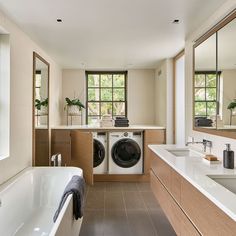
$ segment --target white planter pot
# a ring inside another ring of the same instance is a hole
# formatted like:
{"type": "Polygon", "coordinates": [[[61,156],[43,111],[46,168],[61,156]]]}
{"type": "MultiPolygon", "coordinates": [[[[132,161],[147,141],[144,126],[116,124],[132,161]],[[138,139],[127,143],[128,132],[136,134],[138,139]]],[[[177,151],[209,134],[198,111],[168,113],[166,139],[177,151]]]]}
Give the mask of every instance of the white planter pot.
{"type": "Polygon", "coordinates": [[[67,106],[68,114],[70,116],[77,116],[81,115],[81,110],[79,110],[79,107],[75,105],[69,105],[71,106],[67,106]]]}

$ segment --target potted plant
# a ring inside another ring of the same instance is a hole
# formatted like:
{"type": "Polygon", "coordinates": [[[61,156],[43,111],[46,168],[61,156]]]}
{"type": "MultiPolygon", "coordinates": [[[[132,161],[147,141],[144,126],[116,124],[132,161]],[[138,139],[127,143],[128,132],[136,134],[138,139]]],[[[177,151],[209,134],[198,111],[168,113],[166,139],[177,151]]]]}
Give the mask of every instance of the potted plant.
{"type": "Polygon", "coordinates": [[[35,106],[38,112],[38,115],[47,115],[48,113],[48,108],[47,110],[48,104],[48,98],[45,99],[40,101],[39,99],[35,99],[35,106]]]}
{"type": "Polygon", "coordinates": [[[230,125],[232,125],[232,121],[233,111],[235,109],[236,105],[236,99],[235,99],[228,105],[227,109],[231,110],[230,111],[230,125]]]}
{"type": "Polygon", "coordinates": [[[72,99],[72,100],[67,97],[64,99],[66,100],[66,104],[65,109],[67,106],[68,115],[72,116],[76,116],[80,115],[81,112],[84,107],[85,109],[85,107],[78,98],[72,99]]]}

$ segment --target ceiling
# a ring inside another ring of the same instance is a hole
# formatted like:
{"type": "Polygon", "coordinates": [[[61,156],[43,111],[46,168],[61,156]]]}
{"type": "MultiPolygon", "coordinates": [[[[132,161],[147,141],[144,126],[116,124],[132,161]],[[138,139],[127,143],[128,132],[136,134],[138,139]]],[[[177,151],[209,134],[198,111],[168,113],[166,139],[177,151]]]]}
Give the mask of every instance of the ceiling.
{"type": "Polygon", "coordinates": [[[35,41],[44,49],[64,68],[108,69],[149,68],[155,68],[161,59],[172,57],[184,48],[184,43],[185,37],[200,25],[218,8],[227,0],[127,0],[42,0],[38,1],[28,0],[0,0],[0,9],[15,22],[35,41]],[[174,19],[180,19],[180,24],[172,24],[174,19]],[[60,18],[64,21],[60,24],[55,19],[60,18]]]}

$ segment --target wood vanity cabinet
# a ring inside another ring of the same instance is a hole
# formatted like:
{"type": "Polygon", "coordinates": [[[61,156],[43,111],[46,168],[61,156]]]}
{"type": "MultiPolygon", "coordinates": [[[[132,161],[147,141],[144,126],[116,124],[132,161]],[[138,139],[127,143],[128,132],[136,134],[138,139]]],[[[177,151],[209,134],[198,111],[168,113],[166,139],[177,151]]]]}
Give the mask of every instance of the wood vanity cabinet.
{"type": "Polygon", "coordinates": [[[229,217],[219,208],[197,189],[153,152],[152,151],[153,159],[151,166],[151,186],[154,193],[162,208],[177,234],[178,235],[183,235],[190,236],[194,235],[221,236],[231,236],[236,235],[236,222],[229,217]]]}

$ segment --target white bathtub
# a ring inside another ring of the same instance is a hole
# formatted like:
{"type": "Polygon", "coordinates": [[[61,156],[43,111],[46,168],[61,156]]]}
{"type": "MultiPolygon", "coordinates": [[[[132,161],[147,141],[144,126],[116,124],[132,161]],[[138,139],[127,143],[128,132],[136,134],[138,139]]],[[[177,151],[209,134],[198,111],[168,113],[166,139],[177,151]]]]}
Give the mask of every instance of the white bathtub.
{"type": "Polygon", "coordinates": [[[78,236],[79,234],[82,219],[77,220],[73,220],[72,201],[72,196],[70,195],[64,205],[55,223],[53,221],[53,217],[59,203],[65,187],[73,175],[78,175],[82,176],[82,169],[71,167],[37,167],[26,169],[4,184],[0,188],[0,199],[1,203],[0,210],[0,236],[10,236],[14,235],[21,236],[66,236],[78,236]]]}

